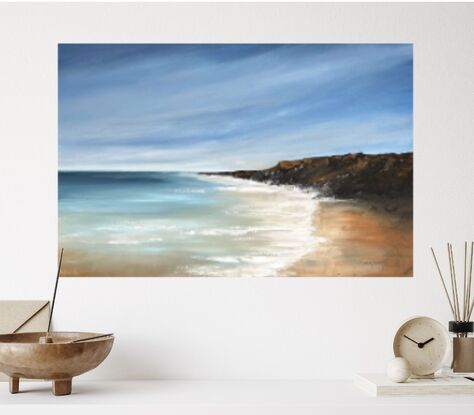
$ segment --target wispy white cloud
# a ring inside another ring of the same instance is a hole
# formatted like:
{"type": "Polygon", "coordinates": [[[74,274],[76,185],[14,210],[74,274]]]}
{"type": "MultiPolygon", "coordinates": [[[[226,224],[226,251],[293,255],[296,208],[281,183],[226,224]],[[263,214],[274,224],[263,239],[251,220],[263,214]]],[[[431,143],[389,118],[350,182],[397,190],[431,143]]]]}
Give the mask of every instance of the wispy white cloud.
{"type": "Polygon", "coordinates": [[[75,46],[70,50],[66,44],[60,47],[60,166],[67,169],[212,170],[243,168],[258,168],[270,165],[281,159],[355,151],[406,151],[411,149],[412,111],[412,50],[410,45],[287,45],[282,47],[186,45],[151,46],[138,52],[132,47],[111,46],[101,50],[101,57],[95,56],[96,50],[89,45],[75,46]]]}

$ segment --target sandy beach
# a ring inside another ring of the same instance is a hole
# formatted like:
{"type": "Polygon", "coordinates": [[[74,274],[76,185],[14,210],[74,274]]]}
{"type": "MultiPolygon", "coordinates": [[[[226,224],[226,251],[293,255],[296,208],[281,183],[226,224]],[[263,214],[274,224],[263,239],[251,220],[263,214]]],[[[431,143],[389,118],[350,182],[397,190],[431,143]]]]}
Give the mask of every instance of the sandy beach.
{"type": "Polygon", "coordinates": [[[411,208],[401,204],[396,207],[397,214],[390,213],[376,205],[364,202],[346,201],[322,201],[313,218],[315,232],[319,238],[324,238],[314,252],[309,253],[284,273],[289,276],[330,276],[334,277],[367,276],[395,277],[404,276],[408,277],[413,275],[413,246],[411,208]]]}
{"type": "MultiPolygon", "coordinates": [[[[78,183],[88,182],[93,195],[84,195],[83,210],[78,212],[76,200],[63,199],[60,221],[61,236],[60,242],[65,251],[62,275],[100,277],[166,276],[211,277],[278,277],[403,276],[412,276],[412,197],[384,197],[364,194],[356,199],[314,199],[321,196],[292,187],[270,185],[256,181],[232,177],[202,178],[198,176],[183,176],[170,173],[148,173],[138,188],[123,182],[123,174],[108,173],[92,179],[88,177],[89,173],[70,173],[62,182],[62,191],[73,191],[78,183]],[[182,195],[193,206],[183,209],[182,195]],[[101,200],[93,196],[97,186],[101,193],[101,200]],[[163,181],[173,185],[159,189],[163,181]],[[108,214],[102,214],[105,205],[108,214]]],[[[136,181],[141,173],[129,173],[136,181]]]]}
{"type": "MultiPolygon", "coordinates": [[[[402,202],[393,207],[395,214],[377,204],[359,201],[342,201],[321,201],[313,217],[314,232],[321,241],[313,252],[307,254],[279,275],[291,277],[409,277],[413,275],[413,249],[411,208],[410,203],[402,202]]],[[[128,259],[127,264],[107,257],[101,257],[95,253],[69,250],[63,265],[64,275],[77,277],[86,276],[184,276],[176,271],[175,266],[179,259],[169,257],[159,262],[128,259]]]]}

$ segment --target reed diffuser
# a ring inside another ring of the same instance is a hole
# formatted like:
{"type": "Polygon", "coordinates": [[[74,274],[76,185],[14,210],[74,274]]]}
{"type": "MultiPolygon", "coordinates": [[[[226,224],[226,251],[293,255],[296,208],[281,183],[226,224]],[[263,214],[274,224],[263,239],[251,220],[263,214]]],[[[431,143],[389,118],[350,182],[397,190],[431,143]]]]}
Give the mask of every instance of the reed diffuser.
{"type": "Polygon", "coordinates": [[[453,359],[452,368],[454,372],[474,372],[474,337],[468,337],[474,330],[474,324],[470,320],[473,312],[474,304],[474,298],[471,299],[474,244],[474,242],[470,242],[470,251],[468,248],[468,243],[464,242],[464,261],[462,285],[462,298],[459,294],[458,284],[452,244],[447,243],[447,251],[449,267],[449,276],[450,283],[449,290],[444,278],[436,255],[432,247],[431,250],[441,282],[453,316],[453,320],[449,322],[449,331],[455,335],[453,342],[453,359]],[[460,296],[462,301],[461,305],[460,296]]]}

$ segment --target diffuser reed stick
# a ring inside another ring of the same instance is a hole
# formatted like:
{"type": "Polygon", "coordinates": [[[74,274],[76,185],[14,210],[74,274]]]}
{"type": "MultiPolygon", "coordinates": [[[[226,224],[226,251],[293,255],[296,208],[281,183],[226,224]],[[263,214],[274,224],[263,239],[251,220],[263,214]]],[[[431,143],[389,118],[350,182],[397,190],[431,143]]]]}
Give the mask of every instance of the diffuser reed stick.
{"type": "Polygon", "coordinates": [[[466,305],[467,293],[466,288],[467,290],[467,242],[465,242],[464,247],[464,269],[463,290],[463,320],[466,321],[467,316],[469,309],[466,305]]]}
{"type": "Polygon", "coordinates": [[[453,317],[456,321],[456,317],[454,308],[448,292],[448,290],[445,282],[435,253],[432,247],[431,250],[441,281],[448,301],[453,315],[453,317]]]}
{"type": "MultiPolygon", "coordinates": [[[[469,302],[471,301],[471,297],[472,277],[472,262],[474,250],[474,242],[471,242],[471,259],[469,262],[469,279],[468,286],[467,303],[469,307],[469,302]]],[[[474,300],[473,298],[471,305],[470,305],[468,314],[467,319],[469,320],[471,319],[472,311],[473,307],[474,309],[474,300]]]]}
{"type": "Polygon", "coordinates": [[[455,269],[454,264],[454,260],[452,251],[452,247],[450,243],[448,243],[447,246],[448,250],[448,254],[450,269],[451,283],[452,289],[455,308],[456,321],[460,321],[461,320],[460,316],[459,305],[458,293],[456,279],[455,269]]]}
{"type": "MultiPolygon", "coordinates": [[[[474,252],[474,242],[470,242],[470,252],[466,241],[464,244],[464,268],[462,286],[462,305],[460,305],[460,296],[458,290],[458,284],[452,244],[448,242],[447,247],[449,272],[451,285],[449,290],[442,273],[441,268],[433,248],[431,250],[436,267],[447,299],[454,319],[457,323],[468,322],[472,315],[474,308],[474,298],[471,297],[472,285],[472,279],[474,252]]],[[[458,337],[467,337],[467,333],[457,333],[458,337]]]]}

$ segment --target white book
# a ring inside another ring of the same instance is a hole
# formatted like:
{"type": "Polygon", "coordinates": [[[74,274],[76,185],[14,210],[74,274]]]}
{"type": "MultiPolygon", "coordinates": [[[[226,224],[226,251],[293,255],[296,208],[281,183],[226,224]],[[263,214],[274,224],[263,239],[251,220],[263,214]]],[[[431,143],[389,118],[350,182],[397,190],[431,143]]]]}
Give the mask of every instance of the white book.
{"type": "Polygon", "coordinates": [[[410,379],[403,383],[396,383],[392,381],[384,374],[358,374],[354,376],[354,384],[361,389],[370,395],[375,396],[391,396],[414,395],[433,395],[466,394],[474,394],[474,381],[466,377],[452,376],[437,377],[430,379],[410,379]]]}

